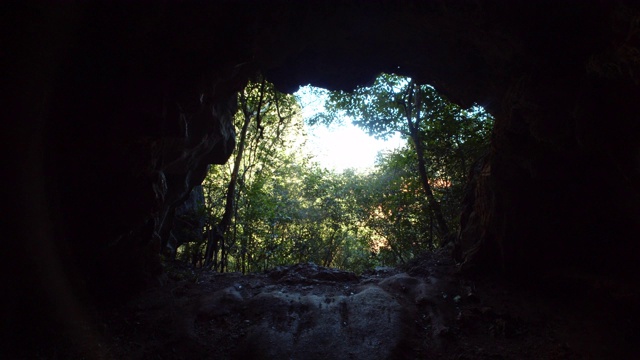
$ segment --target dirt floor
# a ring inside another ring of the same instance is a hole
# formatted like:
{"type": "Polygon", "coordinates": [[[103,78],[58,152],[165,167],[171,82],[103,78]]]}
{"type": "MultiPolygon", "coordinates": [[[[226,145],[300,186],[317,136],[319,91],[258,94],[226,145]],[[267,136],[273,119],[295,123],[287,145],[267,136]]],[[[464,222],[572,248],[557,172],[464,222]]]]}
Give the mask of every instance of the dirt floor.
{"type": "Polygon", "coordinates": [[[403,268],[380,268],[361,275],[305,264],[277,268],[264,273],[252,274],[202,272],[180,263],[167,264],[164,285],[145,292],[129,302],[109,311],[96,311],[94,323],[85,335],[71,339],[70,347],[43,358],[85,358],[142,359],[458,359],[640,359],[640,330],[637,289],[604,279],[565,275],[534,283],[523,281],[516,285],[494,279],[479,280],[459,275],[448,254],[437,253],[424,255],[403,268]]]}

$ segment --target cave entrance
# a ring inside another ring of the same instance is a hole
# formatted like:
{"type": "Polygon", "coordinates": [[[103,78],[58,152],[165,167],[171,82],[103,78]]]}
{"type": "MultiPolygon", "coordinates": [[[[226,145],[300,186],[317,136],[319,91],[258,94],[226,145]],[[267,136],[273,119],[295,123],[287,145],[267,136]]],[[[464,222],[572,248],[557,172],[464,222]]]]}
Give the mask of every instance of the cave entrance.
{"type": "Polygon", "coordinates": [[[239,94],[238,111],[234,119],[239,142],[227,165],[211,167],[201,191],[202,207],[198,214],[178,214],[179,222],[206,228],[204,237],[198,238],[201,229],[188,234],[188,227],[178,226],[174,236],[200,240],[182,241],[176,256],[198,267],[211,268],[221,272],[235,271],[244,273],[267,270],[276,266],[312,262],[318,265],[361,273],[377,266],[394,266],[405,263],[420,253],[449,245],[458,230],[460,209],[468,173],[473,163],[487,151],[494,118],[478,105],[465,109],[449,101],[432,86],[415,83],[411,78],[382,72],[370,86],[361,86],[348,93],[303,85],[294,95],[278,92],[268,79],[256,78],[239,94]],[[355,158],[356,167],[342,166],[352,153],[363,151],[370,159],[355,158]],[[340,131],[357,136],[353,138],[341,137],[340,131]]]}

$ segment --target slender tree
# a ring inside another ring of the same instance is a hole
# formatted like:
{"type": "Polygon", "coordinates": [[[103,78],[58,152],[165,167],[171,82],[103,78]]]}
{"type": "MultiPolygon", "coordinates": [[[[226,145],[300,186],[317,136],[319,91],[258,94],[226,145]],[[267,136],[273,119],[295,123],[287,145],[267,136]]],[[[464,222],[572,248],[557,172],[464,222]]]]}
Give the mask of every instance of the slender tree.
{"type": "Polygon", "coordinates": [[[335,91],[329,93],[325,106],[326,111],[318,114],[308,121],[312,124],[320,123],[329,124],[348,118],[356,125],[378,138],[385,138],[394,133],[401,133],[412,145],[417,161],[417,170],[423,192],[428,201],[429,219],[434,218],[437,231],[442,241],[450,234],[450,226],[434,190],[434,184],[451,184],[446,175],[451,173],[451,155],[442,149],[456,149],[456,154],[462,161],[462,168],[467,166],[467,156],[476,156],[468,152],[475,138],[480,138],[484,148],[492,123],[489,116],[479,107],[465,110],[451,103],[437,93],[432,86],[418,84],[409,78],[388,74],[381,74],[370,87],[358,87],[352,92],[335,91]],[[469,136],[469,131],[476,131],[480,127],[483,131],[477,131],[477,136],[469,136]],[[435,164],[448,164],[438,168],[435,164]]]}
{"type": "Polygon", "coordinates": [[[399,132],[411,140],[418,159],[418,170],[422,183],[423,190],[429,202],[430,208],[436,219],[440,236],[445,239],[449,232],[449,227],[444,217],[439,203],[435,197],[430,183],[432,178],[429,173],[424,154],[422,130],[424,117],[443,116],[441,104],[444,100],[438,96],[431,87],[417,84],[411,80],[400,76],[381,74],[371,87],[360,87],[351,93],[339,91],[331,92],[325,106],[328,111],[320,114],[311,120],[312,125],[319,122],[326,124],[334,122],[341,117],[345,116],[352,119],[353,123],[359,126],[375,137],[385,138],[394,133],[399,132]],[[424,101],[427,96],[431,101],[424,101]]]}
{"type": "MultiPolygon", "coordinates": [[[[422,186],[437,222],[441,237],[444,239],[449,233],[449,228],[441,210],[440,204],[435,197],[430,182],[431,177],[428,173],[425,158],[425,153],[420,128],[422,123],[423,96],[427,95],[425,89],[415,84],[412,79],[406,87],[404,96],[399,98],[398,102],[404,111],[404,115],[408,131],[418,159],[418,170],[420,175],[422,186]]],[[[437,113],[434,108],[426,108],[432,115],[437,113]]],[[[434,95],[432,91],[430,95],[434,95]]]]}
{"type": "MultiPolygon", "coordinates": [[[[240,166],[243,157],[249,125],[254,115],[249,108],[246,95],[243,91],[239,96],[239,100],[244,119],[240,133],[240,139],[237,145],[237,149],[234,161],[233,169],[226,193],[225,209],[222,217],[219,223],[212,229],[213,233],[209,237],[209,241],[206,252],[205,267],[209,267],[212,265],[214,249],[219,247],[221,251],[220,272],[224,271],[226,257],[225,238],[225,234],[229,228],[235,207],[234,207],[236,196],[236,188],[240,166]]],[[[266,80],[263,78],[260,85],[259,96],[256,115],[256,123],[260,124],[261,109],[264,100],[266,80]]]]}
{"type": "Polygon", "coordinates": [[[206,188],[210,189],[208,199],[213,221],[208,234],[205,255],[205,266],[224,271],[228,269],[230,257],[236,270],[245,272],[249,261],[251,244],[252,239],[263,231],[253,218],[247,219],[248,215],[256,217],[255,211],[262,211],[262,216],[270,212],[259,202],[267,200],[261,195],[269,177],[287,157],[283,151],[293,140],[291,135],[301,129],[295,125],[294,118],[302,122],[299,116],[299,107],[293,96],[278,93],[273,85],[261,78],[258,82],[251,82],[238,97],[238,112],[236,116],[239,138],[228,174],[223,174],[216,168],[210,169],[212,176],[208,177],[206,188]],[[217,199],[215,193],[220,190],[219,178],[225,178],[224,200],[217,199]],[[217,255],[220,251],[219,262],[217,255]]]}

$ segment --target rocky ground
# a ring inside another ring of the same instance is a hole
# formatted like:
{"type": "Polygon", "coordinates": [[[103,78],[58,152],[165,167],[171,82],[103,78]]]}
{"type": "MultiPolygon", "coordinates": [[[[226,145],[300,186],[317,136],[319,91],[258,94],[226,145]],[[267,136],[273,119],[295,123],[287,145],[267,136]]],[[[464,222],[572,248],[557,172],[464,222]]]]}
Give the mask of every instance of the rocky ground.
{"type": "Polygon", "coordinates": [[[497,359],[636,359],[640,353],[640,330],[637,289],[603,280],[588,280],[566,276],[541,283],[515,284],[491,280],[476,280],[458,275],[448,254],[436,253],[424,255],[403,268],[381,268],[359,275],[309,264],[280,267],[264,273],[252,274],[201,272],[179,263],[167,264],[168,277],[164,286],[147,291],[128,303],[108,312],[98,311],[93,329],[73,340],[77,358],[155,359],[497,359]]]}

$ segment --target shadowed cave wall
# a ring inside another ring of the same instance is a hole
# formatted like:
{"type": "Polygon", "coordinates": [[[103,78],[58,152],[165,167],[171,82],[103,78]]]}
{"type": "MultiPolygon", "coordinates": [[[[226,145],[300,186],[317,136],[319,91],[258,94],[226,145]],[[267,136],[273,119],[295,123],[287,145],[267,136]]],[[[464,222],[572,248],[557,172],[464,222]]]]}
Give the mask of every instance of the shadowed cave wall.
{"type": "MultiPolygon", "coordinates": [[[[463,269],[488,269],[511,274],[534,274],[576,268],[596,273],[635,274],[640,254],[638,242],[640,203],[640,85],[640,13],[635,2],[425,1],[247,2],[223,1],[199,6],[168,2],[139,5],[97,4],[26,4],[5,10],[9,64],[5,69],[8,110],[4,134],[11,180],[6,189],[13,204],[7,220],[16,236],[7,239],[5,283],[13,294],[28,295],[29,303],[46,305],[32,315],[75,312],[74,299],[93,293],[116,296],[152,284],[161,272],[158,254],[162,251],[175,209],[204,177],[208,165],[225,163],[235,143],[230,119],[235,110],[235,94],[259,71],[284,92],[309,83],[331,89],[350,89],[373,80],[382,71],[399,73],[428,84],[465,107],[477,102],[497,117],[490,151],[471,171],[455,254],[463,269]]],[[[2,306],[9,323],[26,307],[21,295],[2,306]]]]}

